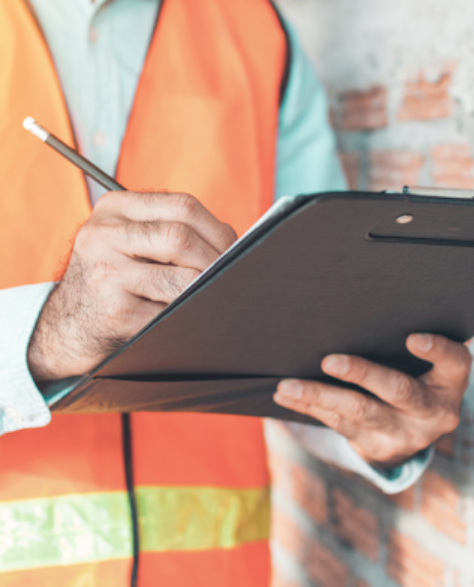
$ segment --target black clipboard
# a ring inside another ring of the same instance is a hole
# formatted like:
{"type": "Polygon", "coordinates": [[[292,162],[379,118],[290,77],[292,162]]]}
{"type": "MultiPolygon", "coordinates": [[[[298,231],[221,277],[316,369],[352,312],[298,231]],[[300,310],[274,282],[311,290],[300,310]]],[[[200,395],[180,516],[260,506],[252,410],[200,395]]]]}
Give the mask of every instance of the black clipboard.
{"type": "Polygon", "coordinates": [[[463,342],[474,334],[474,200],[381,193],[344,192],[301,196],[284,201],[247,234],[142,331],[91,374],[79,380],[69,391],[47,399],[53,411],[74,413],[87,412],[175,411],[238,414],[314,423],[313,419],[278,406],[271,398],[280,379],[290,377],[331,381],[320,370],[320,360],[330,352],[356,354],[416,376],[424,372],[430,365],[410,355],[404,346],[407,335],[413,332],[438,333],[463,342]]]}

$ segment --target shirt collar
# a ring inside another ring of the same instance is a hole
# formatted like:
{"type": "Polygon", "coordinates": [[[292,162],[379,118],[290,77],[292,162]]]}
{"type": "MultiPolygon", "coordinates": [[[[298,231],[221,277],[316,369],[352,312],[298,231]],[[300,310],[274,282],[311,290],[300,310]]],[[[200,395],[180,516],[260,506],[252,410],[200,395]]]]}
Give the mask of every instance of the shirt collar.
{"type": "Polygon", "coordinates": [[[91,16],[96,14],[105,4],[109,4],[115,0],[94,0],[94,3],[90,0],[80,0],[80,1],[84,6],[88,12],[91,16]]]}

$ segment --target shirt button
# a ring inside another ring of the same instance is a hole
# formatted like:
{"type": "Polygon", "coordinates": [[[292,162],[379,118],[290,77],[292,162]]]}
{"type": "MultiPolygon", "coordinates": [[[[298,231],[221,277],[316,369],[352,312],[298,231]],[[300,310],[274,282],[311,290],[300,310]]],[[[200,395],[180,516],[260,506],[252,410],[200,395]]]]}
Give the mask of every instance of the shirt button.
{"type": "Polygon", "coordinates": [[[16,410],[9,406],[6,406],[3,411],[6,417],[14,421],[15,422],[21,422],[23,421],[23,417],[16,410]]]}
{"type": "Polygon", "coordinates": [[[92,26],[91,26],[89,30],[89,41],[92,43],[96,43],[98,39],[98,32],[96,28],[92,26]]]}
{"type": "Polygon", "coordinates": [[[96,147],[100,147],[103,146],[106,140],[106,137],[104,133],[100,131],[96,131],[93,135],[92,139],[93,143],[96,147]]]}

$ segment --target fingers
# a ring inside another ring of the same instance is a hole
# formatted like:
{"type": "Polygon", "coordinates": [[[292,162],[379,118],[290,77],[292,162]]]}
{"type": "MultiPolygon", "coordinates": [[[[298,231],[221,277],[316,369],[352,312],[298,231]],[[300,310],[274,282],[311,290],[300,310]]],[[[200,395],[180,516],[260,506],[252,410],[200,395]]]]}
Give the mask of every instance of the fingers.
{"type": "Polygon", "coordinates": [[[174,222],[154,221],[156,222],[130,222],[115,230],[114,241],[116,250],[132,258],[146,259],[165,264],[171,264],[185,268],[195,269],[202,272],[220,256],[219,252],[207,242],[200,237],[192,228],[185,224],[174,222]]]}
{"type": "Polygon", "coordinates": [[[362,427],[371,429],[380,428],[388,418],[388,411],[384,405],[376,399],[355,391],[341,388],[322,383],[297,380],[283,380],[278,386],[274,399],[278,404],[288,408],[313,417],[339,432],[351,437],[354,432],[362,427]]]}
{"type": "MultiPolygon", "coordinates": [[[[354,391],[319,383],[295,380],[287,380],[280,383],[274,399],[278,404],[314,418],[348,439],[356,450],[365,460],[382,464],[386,466],[403,461],[408,457],[429,445],[433,439],[422,420],[403,415],[397,410],[370,396],[354,391]]],[[[439,431],[439,421],[435,424],[439,431]]]]}
{"type": "Polygon", "coordinates": [[[407,348],[414,355],[433,364],[433,368],[428,374],[430,382],[435,382],[439,386],[448,386],[452,388],[458,388],[464,391],[465,385],[469,376],[472,360],[471,355],[466,345],[450,340],[442,336],[427,334],[411,334],[407,340],[407,348]]]}
{"type": "Polygon", "coordinates": [[[189,194],[179,193],[146,193],[124,192],[111,192],[101,197],[96,206],[97,214],[111,214],[120,215],[134,222],[151,222],[158,221],[183,223],[192,228],[203,240],[207,242],[221,254],[234,243],[237,237],[235,233],[231,227],[221,222],[214,216],[195,198],[189,194]]]}
{"type": "Polygon", "coordinates": [[[170,303],[195,279],[199,276],[200,272],[192,269],[163,265],[155,264],[147,264],[132,263],[124,267],[124,275],[126,275],[126,279],[123,284],[124,290],[138,297],[155,302],[160,302],[166,305],[170,303]]]}
{"type": "Polygon", "coordinates": [[[325,373],[343,381],[355,384],[367,390],[385,402],[392,406],[403,410],[421,408],[424,404],[422,388],[417,380],[400,372],[374,363],[363,358],[344,355],[331,355],[324,358],[321,364],[321,368],[325,373]]]}
{"type": "MultiPolygon", "coordinates": [[[[323,371],[327,374],[343,381],[357,385],[369,391],[381,400],[392,406],[404,411],[424,406],[424,386],[416,379],[400,372],[358,357],[334,354],[324,358],[321,365],[323,371]]],[[[414,355],[433,363],[433,369],[429,372],[431,386],[436,379],[439,386],[448,387],[452,390],[456,385],[463,391],[470,371],[472,358],[466,346],[452,341],[440,336],[430,335],[411,335],[407,341],[407,347],[414,355]]],[[[312,384],[318,387],[312,389],[312,398],[318,389],[320,394],[324,388],[323,384],[312,384]]],[[[327,409],[334,409],[330,399],[325,402],[323,407],[327,409]]],[[[326,387],[331,390],[337,389],[331,386],[326,387]]],[[[347,393],[353,393],[349,390],[343,390],[347,393]]]]}

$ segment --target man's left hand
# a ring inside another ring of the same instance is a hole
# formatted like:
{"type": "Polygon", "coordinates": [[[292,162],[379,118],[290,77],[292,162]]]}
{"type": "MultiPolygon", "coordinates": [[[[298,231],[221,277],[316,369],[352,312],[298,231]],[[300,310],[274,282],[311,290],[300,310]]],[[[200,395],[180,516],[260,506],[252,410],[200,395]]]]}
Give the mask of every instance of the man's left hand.
{"type": "Polygon", "coordinates": [[[471,364],[471,354],[465,345],[454,342],[441,336],[426,334],[411,334],[407,340],[407,348],[415,356],[432,363],[432,369],[421,377],[415,378],[358,357],[343,355],[331,355],[324,358],[321,367],[325,373],[342,381],[355,384],[368,391],[371,395],[323,383],[297,380],[285,380],[280,383],[274,398],[277,403],[285,407],[313,417],[347,438],[353,447],[367,462],[379,467],[389,467],[396,466],[430,445],[441,436],[454,430],[459,424],[462,399],[467,387],[471,364]]]}

